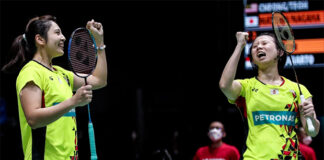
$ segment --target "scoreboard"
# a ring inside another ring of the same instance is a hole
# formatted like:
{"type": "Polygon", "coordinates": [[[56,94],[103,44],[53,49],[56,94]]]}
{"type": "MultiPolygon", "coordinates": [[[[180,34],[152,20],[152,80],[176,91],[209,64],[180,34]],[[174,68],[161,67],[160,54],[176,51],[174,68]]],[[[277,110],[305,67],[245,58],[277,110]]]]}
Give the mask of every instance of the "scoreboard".
{"type": "MultiPolygon", "coordinates": [[[[245,65],[245,69],[250,70],[252,67],[250,60],[248,56],[249,49],[252,44],[252,42],[260,32],[272,32],[272,12],[277,11],[281,11],[287,18],[293,30],[295,38],[296,48],[292,56],[293,62],[296,68],[311,68],[320,67],[324,68],[324,1],[314,0],[281,0],[277,1],[269,0],[243,0],[244,4],[244,30],[249,33],[249,39],[244,51],[245,65]]],[[[289,60],[287,60],[284,68],[288,68],[292,65],[289,60]]]]}

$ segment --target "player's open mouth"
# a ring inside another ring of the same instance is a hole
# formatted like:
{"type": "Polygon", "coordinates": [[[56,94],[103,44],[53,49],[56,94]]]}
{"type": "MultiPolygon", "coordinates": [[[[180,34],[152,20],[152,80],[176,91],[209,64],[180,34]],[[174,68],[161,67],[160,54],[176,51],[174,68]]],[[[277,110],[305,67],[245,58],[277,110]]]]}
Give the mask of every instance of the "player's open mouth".
{"type": "Polygon", "coordinates": [[[260,58],[265,56],[267,55],[263,52],[259,52],[257,55],[259,59],[260,58]]]}

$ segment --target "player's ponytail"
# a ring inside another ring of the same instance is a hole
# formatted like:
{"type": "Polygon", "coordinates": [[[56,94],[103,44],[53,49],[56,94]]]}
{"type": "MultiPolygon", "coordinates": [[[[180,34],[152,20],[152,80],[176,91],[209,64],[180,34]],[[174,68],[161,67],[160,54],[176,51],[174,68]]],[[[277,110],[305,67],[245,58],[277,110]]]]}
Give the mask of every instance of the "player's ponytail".
{"type": "Polygon", "coordinates": [[[14,72],[16,71],[17,67],[22,65],[25,62],[26,58],[26,53],[25,55],[26,49],[25,50],[26,44],[26,42],[23,37],[24,37],[23,34],[15,38],[15,39],[13,42],[9,51],[9,55],[11,60],[5,65],[3,66],[1,70],[7,73],[14,72]]]}
{"type": "Polygon", "coordinates": [[[36,44],[35,41],[35,36],[38,34],[42,37],[47,41],[47,33],[51,25],[50,21],[56,21],[56,18],[50,15],[44,15],[44,16],[32,18],[28,23],[25,30],[25,33],[18,36],[13,42],[9,51],[9,56],[10,60],[7,64],[2,67],[1,71],[8,73],[19,71],[24,64],[32,59],[37,50],[36,44]]]}

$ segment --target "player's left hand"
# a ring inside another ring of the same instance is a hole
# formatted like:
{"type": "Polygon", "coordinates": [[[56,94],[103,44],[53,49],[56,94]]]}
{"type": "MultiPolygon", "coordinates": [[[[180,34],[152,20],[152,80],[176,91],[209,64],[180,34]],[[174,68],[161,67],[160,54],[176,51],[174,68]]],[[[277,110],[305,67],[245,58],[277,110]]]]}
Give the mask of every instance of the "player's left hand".
{"type": "Polygon", "coordinates": [[[103,35],[103,25],[99,22],[97,22],[92,19],[92,20],[87,22],[86,28],[90,31],[94,38],[96,42],[97,46],[100,46],[104,44],[103,39],[104,38],[103,35]]]}

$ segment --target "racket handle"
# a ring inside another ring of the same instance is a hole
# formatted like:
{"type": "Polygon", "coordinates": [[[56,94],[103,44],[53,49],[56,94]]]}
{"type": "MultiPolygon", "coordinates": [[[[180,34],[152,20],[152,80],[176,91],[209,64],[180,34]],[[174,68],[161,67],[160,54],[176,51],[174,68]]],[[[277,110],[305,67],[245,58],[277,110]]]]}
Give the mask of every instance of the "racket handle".
{"type": "MultiPolygon", "coordinates": [[[[314,127],[311,119],[309,118],[311,117],[306,117],[306,121],[308,129],[308,130],[310,133],[314,133],[315,132],[315,128],[314,127]]],[[[302,105],[305,101],[304,95],[300,95],[300,98],[302,105]]]]}
{"type": "Polygon", "coordinates": [[[98,159],[96,151],[95,139],[94,135],[94,131],[92,122],[89,122],[88,124],[89,140],[90,144],[91,160],[96,160],[98,159]]]}

